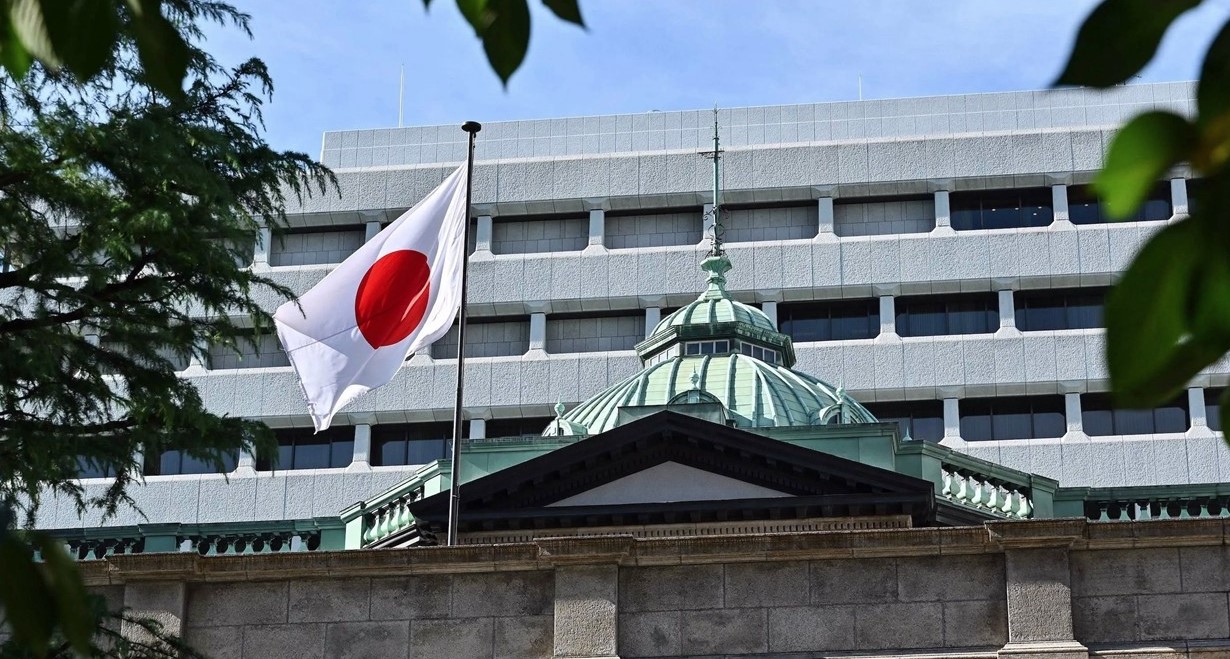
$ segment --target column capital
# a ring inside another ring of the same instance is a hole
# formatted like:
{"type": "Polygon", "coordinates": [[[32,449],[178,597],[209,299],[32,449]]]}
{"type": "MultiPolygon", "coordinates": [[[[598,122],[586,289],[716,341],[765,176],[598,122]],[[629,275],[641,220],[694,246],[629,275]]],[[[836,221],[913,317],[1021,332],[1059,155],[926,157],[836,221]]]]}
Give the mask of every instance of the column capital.
{"type": "Polygon", "coordinates": [[[582,206],[585,211],[589,211],[600,210],[605,211],[610,210],[610,199],[606,197],[595,197],[593,198],[586,198],[582,199],[582,206]]]}

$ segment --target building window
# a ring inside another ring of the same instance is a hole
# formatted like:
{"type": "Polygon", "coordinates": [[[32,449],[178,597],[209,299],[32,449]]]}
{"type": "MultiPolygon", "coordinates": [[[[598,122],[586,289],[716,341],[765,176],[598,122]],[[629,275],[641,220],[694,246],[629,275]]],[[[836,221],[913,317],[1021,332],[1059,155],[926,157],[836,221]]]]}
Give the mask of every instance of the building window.
{"type": "Polygon", "coordinates": [[[999,315],[997,295],[993,293],[981,293],[909,298],[899,298],[895,301],[896,309],[896,330],[899,335],[905,337],[992,333],[999,329],[999,315]]]}
{"type": "Polygon", "coordinates": [[[541,435],[545,428],[553,421],[555,417],[527,417],[523,418],[494,419],[486,421],[486,428],[485,437],[490,438],[505,438],[535,436],[541,435]]]}
{"type": "MultiPolygon", "coordinates": [[[[453,424],[449,422],[434,423],[384,424],[372,426],[372,464],[378,466],[405,465],[418,465],[425,464],[447,457],[453,432],[453,424]]],[[[463,434],[468,433],[468,424],[463,424],[463,434]]]]}
{"type": "Polygon", "coordinates": [[[146,476],[222,473],[232,473],[237,467],[239,455],[239,451],[229,451],[222,454],[223,466],[221,471],[208,461],[192,457],[182,450],[168,450],[162,452],[160,456],[146,456],[145,472],[146,476]]]}
{"type": "Polygon", "coordinates": [[[745,342],[740,342],[740,347],[742,354],[746,355],[771,364],[776,364],[778,361],[778,353],[773,350],[745,342]]]}
{"type": "Polygon", "coordinates": [[[115,475],[114,469],[105,466],[105,468],[94,461],[83,457],[78,457],[77,462],[78,466],[77,473],[77,477],[81,479],[94,478],[113,478],[115,475]]]}
{"type": "Polygon", "coordinates": [[[1017,328],[1022,331],[1045,331],[1073,329],[1099,328],[1103,326],[1103,309],[1107,289],[1086,289],[1019,291],[1015,293],[1015,315],[1017,328]]]}
{"type": "Polygon", "coordinates": [[[876,338],[880,331],[879,299],[864,299],[824,302],[779,304],[778,309],[779,330],[797,342],[809,342],[876,338]]]}
{"type": "Polygon", "coordinates": [[[258,460],[257,470],[283,470],[337,468],[349,466],[353,460],[354,444],[354,427],[340,426],[313,434],[311,429],[274,429],[278,445],[277,459],[272,463],[265,459],[258,460]]]}
{"type": "Polygon", "coordinates": [[[1052,194],[1050,187],[1007,190],[958,192],[950,194],[950,226],[956,230],[1005,229],[1010,228],[1043,227],[1050,225],[1053,219],[1052,194]]]}
{"type": "MultiPolygon", "coordinates": [[[[1092,224],[1105,223],[1113,221],[1105,215],[1103,203],[1089,185],[1068,186],[1069,218],[1075,224],[1092,224]]],[[[1137,212],[1123,221],[1166,221],[1172,216],[1172,209],[1169,182],[1164,182],[1153,187],[1137,212]]]]}
{"type": "Polygon", "coordinates": [[[864,406],[881,422],[898,424],[901,437],[920,441],[937,442],[942,439],[944,434],[943,401],[937,400],[921,400],[917,401],[889,402],[868,404],[864,406]]]}
{"type": "Polygon", "coordinates": [[[1154,409],[1124,409],[1115,407],[1107,394],[1082,394],[1081,401],[1084,433],[1091,436],[1129,435],[1172,433],[1183,433],[1189,429],[1189,414],[1185,394],[1168,404],[1154,409]]]}
{"type": "Polygon", "coordinates": [[[725,354],[730,352],[730,342],[727,340],[716,340],[712,341],[696,341],[685,343],[685,355],[698,355],[725,354]]]}
{"type": "Polygon", "coordinates": [[[1039,396],[1012,398],[979,398],[963,399],[959,401],[961,438],[967,441],[1005,440],[1061,437],[1066,433],[1065,404],[1063,396],[1039,396]]]}
{"type": "Polygon", "coordinates": [[[1204,389],[1203,392],[1205,403],[1207,426],[1212,430],[1221,432],[1222,428],[1220,413],[1220,399],[1225,389],[1204,389]]]}

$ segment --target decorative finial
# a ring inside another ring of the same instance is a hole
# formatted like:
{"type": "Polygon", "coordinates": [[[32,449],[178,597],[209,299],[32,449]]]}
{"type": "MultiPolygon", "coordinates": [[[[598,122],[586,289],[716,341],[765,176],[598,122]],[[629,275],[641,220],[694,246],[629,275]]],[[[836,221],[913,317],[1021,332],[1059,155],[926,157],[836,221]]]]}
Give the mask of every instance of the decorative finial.
{"type": "Polygon", "coordinates": [[[562,401],[559,401],[555,404],[554,408],[557,418],[561,418],[564,413],[566,409],[562,401]]]}
{"type": "Polygon", "coordinates": [[[693,389],[699,389],[700,377],[696,369],[694,369],[690,379],[693,387],[693,389]]]}

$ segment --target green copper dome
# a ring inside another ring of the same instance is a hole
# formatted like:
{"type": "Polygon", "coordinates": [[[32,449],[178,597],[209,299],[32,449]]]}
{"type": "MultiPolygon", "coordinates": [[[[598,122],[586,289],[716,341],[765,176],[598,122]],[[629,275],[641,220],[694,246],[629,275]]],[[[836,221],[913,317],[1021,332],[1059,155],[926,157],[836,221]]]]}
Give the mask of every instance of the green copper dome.
{"type": "Polygon", "coordinates": [[[725,275],[732,265],[720,251],[707,257],[700,266],[708,275],[708,288],[698,299],[661,320],[649,338],[635,347],[646,368],[568,411],[557,405],[557,417],[542,434],[552,436],[579,436],[599,434],[658,409],[674,409],[740,427],[802,426],[829,423],[872,423],[877,419],[840,389],[790,368],[796,363],[791,338],[777,331],[775,324],[763,311],[731,299],[725,288],[725,275]]]}

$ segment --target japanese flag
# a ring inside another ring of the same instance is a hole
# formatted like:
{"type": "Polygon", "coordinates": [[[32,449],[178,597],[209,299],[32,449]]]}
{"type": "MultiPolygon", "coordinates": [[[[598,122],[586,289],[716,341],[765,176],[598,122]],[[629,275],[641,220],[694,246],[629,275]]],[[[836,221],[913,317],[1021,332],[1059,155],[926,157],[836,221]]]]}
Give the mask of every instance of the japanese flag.
{"type": "Polygon", "coordinates": [[[327,429],[333,416],[355,398],[390,381],[410,353],[425,348],[448,331],[460,308],[463,260],[465,256],[464,229],[468,216],[466,205],[467,173],[463,165],[427,196],[369,241],[296,301],[281,305],[274,314],[278,336],[300,381],[316,431],[327,429]]]}

